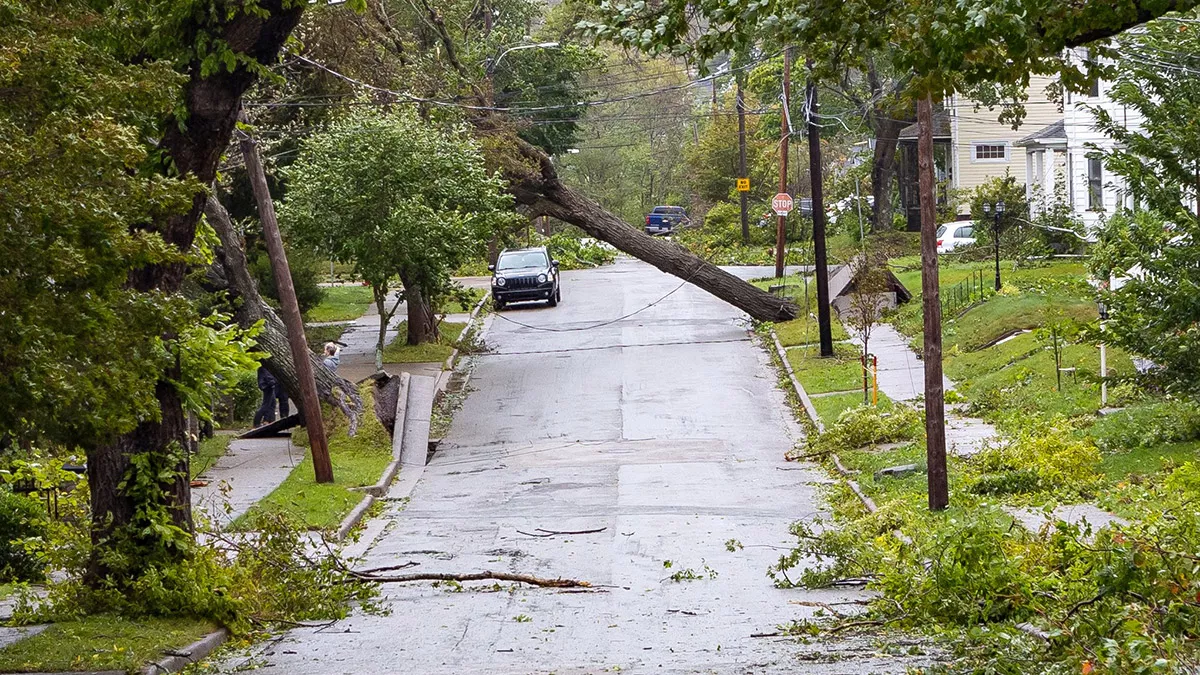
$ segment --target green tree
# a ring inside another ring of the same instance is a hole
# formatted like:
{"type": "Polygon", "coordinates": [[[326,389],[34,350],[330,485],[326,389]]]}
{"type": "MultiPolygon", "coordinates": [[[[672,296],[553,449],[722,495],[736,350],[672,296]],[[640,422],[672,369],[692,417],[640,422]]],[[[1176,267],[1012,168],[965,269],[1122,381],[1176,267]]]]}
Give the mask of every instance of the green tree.
{"type": "Polygon", "coordinates": [[[327,246],[335,260],[354,264],[356,273],[371,285],[380,319],[375,365],[381,368],[386,326],[401,300],[407,304],[407,342],[414,345],[437,339],[436,305],[453,288],[449,273],[479,253],[493,234],[522,218],[511,210],[511,198],[503,193],[504,183],[486,170],[478,147],[460,128],[442,129],[419,119],[411,109],[383,112],[366,108],[354,112],[304,141],[300,156],[287,172],[291,187],[280,213],[282,221],[300,245],[327,246]],[[399,277],[403,287],[396,305],[387,308],[393,278],[399,277]]]}
{"type": "Polygon", "coordinates": [[[284,43],[304,4],[269,0],[248,8],[240,2],[217,1],[201,13],[193,2],[162,0],[145,3],[12,1],[0,7],[1,89],[19,94],[0,98],[2,248],[5,260],[0,273],[0,348],[4,374],[0,379],[0,432],[82,446],[87,450],[93,544],[86,578],[92,586],[125,590],[146,572],[187,559],[192,553],[190,497],[183,448],[185,409],[202,410],[214,383],[223,374],[249,364],[244,336],[220,325],[219,316],[202,322],[180,292],[191,266],[206,261],[212,240],[198,229],[200,209],[235,121],[241,93],[284,43]]]}
{"type": "Polygon", "coordinates": [[[1153,374],[1173,390],[1200,395],[1200,304],[1196,303],[1200,293],[1200,221],[1194,209],[1200,190],[1200,135],[1195,112],[1200,105],[1200,33],[1194,23],[1163,20],[1148,24],[1144,31],[1122,38],[1110,97],[1144,119],[1139,128],[1130,128],[1103,109],[1095,109],[1098,127],[1116,142],[1111,150],[1102,153],[1105,169],[1123,180],[1125,188],[1140,208],[1133,212],[1120,211],[1104,222],[1091,262],[1093,273],[1104,282],[1112,281],[1117,290],[1101,290],[1101,300],[1111,308],[1106,339],[1162,366],[1153,374]]]}

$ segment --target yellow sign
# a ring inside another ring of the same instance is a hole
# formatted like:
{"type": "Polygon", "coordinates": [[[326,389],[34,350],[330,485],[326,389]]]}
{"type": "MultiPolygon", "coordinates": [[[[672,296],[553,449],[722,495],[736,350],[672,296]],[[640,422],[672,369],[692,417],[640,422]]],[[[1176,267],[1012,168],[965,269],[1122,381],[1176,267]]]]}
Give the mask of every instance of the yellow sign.
{"type": "Polygon", "coordinates": [[[748,192],[750,189],[750,182],[748,178],[736,178],[736,188],[738,192],[748,192]]]}

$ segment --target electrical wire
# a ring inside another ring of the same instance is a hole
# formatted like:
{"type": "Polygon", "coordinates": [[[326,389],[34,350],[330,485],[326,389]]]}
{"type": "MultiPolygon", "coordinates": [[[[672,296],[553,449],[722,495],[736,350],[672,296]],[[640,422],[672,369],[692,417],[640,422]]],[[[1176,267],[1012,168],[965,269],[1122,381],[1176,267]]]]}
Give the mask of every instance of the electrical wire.
{"type": "Polygon", "coordinates": [[[705,265],[699,263],[693,272],[676,287],[658,299],[634,311],[617,318],[586,326],[566,328],[553,328],[541,326],[535,326],[511,319],[498,312],[494,316],[512,324],[536,331],[560,333],[586,331],[611,325],[630,318],[659,304],[686,286],[705,265]]]}

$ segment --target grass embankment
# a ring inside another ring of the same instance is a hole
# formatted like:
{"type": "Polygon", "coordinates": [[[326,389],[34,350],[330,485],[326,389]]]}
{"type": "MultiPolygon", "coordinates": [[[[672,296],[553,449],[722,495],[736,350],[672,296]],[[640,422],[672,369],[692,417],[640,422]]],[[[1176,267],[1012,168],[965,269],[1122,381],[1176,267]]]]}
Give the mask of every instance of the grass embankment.
{"type": "MultiPolygon", "coordinates": [[[[348,436],[347,419],[329,409],[325,410],[328,443],[335,481],[324,485],[315,483],[311,454],[306,452],[305,457],[277,488],[233,523],[235,529],[252,528],[255,516],[262,511],[281,512],[300,525],[315,530],[334,529],[362,498],[364,493],[350,489],[373,485],[381,476],[384,469],[392,460],[390,436],[375,417],[372,384],[361,388],[365,413],[360,422],[357,434],[353,437],[348,436]]],[[[292,436],[297,445],[307,445],[307,437],[302,430],[292,436]]]]}
{"type": "Polygon", "coordinates": [[[324,297],[320,303],[308,311],[306,318],[307,322],[316,323],[354,321],[365,313],[373,300],[372,292],[369,287],[358,285],[329,286],[323,289],[324,297]]]}
{"type": "Polygon", "coordinates": [[[217,628],[208,621],[186,618],[146,618],[134,620],[116,616],[99,615],[51,625],[38,635],[22,640],[0,650],[0,672],[55,672],[117,670],[136,672],[147,663],[162,658],[166,650],[180,649],[198,640],[217,628]]]}
{"type": "Polygon", "coordinates": [[[391,364],[400,363],[419,363],[444,361],[449,357],[467,325],[466,323],[442,321],[439,325],[439,341],[415,345],[406,344],[407,322],[403,321],[398,326],[396,338],[383,349],[383,362],[391,364]]]}
{"type": "MultiPolygon", "coordinates": [[[[1122,412],[1099,417],[1098,347],[1080,340],[1066,346],[1063,366],[1078,368],[1058,389],[1051,346],[1041,329],[1053,321],[1095,319],[1080,266],[1056,264],[1006,278],[1012,288],[967,311],[947,326],[945,366],[971,412],[996,422],[1003,441],[973,457],[948,457],[950,508],[939,513],[928,510],[925,453],[919,411],[904,413],[919,422],[906,431],[907,444],[882,450],[863,441],[888,418],[861,414],[846,415],[808,448],[836,452],[880,510],[871,515],[844,485],[831,492],[837,527],[796,524],[797,546],[790,561],[822,560],[827,567],[789,570],[814,587],[845,577],[870,577],[869,589],[881,594],[869,611],[873,619],[893,627],[930,631],[958,642],[955,669],[977,672],[1151,672],[1162,664],[1195,662],[1195,604],[1178,599],[1200,587],[1193,557],[1200,540],[1191,503],[1200,500],[1200,407],[1121,384],[1110,387],[1110,405],[1126,406],[1122,412]],[[1064,524],[1044,535],[1019,527],[1006,509],[1046,507],[1090,501],[1129,520],[1116,535],[1064,524]],[[1043,641],[1030,638],[1018,627],[1029,624],[1071,639],[1043,641]],[[915,463],[917,470],[899,477],[874,476],[879,469],[915,463]],[[1018,328],[1035,330],[996,344],[995,339],[1018,328]],[[903,536],[884,536],[898,529],[903,536]]],[[[836,388],[846,384],[850,373],[831,365],[811,383],[836,388]]],[[[895,317],[899,327],[920,325],[920,306],[903,308],[895,317]]],[[[1129,357],[1109,349],[1109,371],[1131,372],[1129,357]]],[[[943,269],[943,283],[968,276],[973,265],[953,265],[943,269]]]]}

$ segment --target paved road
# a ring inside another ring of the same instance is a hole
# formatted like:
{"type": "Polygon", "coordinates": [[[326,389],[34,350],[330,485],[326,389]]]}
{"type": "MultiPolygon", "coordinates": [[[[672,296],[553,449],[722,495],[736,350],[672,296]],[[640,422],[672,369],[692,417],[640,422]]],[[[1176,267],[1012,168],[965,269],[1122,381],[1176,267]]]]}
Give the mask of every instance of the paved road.
{"type": "Polygon", "coordinates": [[[427,584],[385,587],[389,616],[356,616],[328,630],[295,630],[261,657],[274,673],[696,673],[788,672],[827,673],[899,672],[916,663],[879,656],[871,639],[844,637],[832,643],[749,637],[816,611],[793,601],[848,602],[863,597],[847,591],[776,590],[765,572],[788,542],[787,524],[819,514],[819,486],[828,479],[811,467],[781,461],[801,433],[789,417],[764,352],[752,343],[740,313],[696,288],[684,286],[657,305],[617,324],[593,327],[643,308],[679,286],[679,281],[640,263],[622,260],[611,267],[564,274],[563,304],[556,308],[512,309],[493,322],[487,341],[494,351],[475,360],[470,392],[449,433],[408,502],[392,503],[382,518],[391,519],[362,564],[369,567],[415,561],[423,572],[467,572],[485,569],[579,578],[600,586],[599,592],[578,593],[472,584],[460,589],[427,584]],[[563,532],[604,528],[600,533],[536,537],[538,528],[563,532]],[[702,579],[676,582],[667,577],[689,569],[702,579]],[[745,546],[731,553],[724,544],[731,538],[745,546]],[[531,330],[508,320],[561,332],[531,330]]]}

